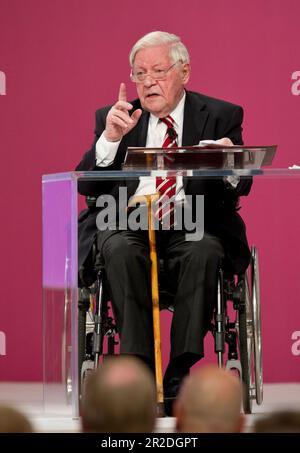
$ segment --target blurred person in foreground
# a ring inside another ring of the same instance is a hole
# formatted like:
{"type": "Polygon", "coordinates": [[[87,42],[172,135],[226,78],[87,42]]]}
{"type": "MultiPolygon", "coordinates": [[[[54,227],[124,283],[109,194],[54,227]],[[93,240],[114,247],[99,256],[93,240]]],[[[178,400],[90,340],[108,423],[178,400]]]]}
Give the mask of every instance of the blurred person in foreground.
{"type": "Polygon", "coordinates": [[[136,358],[128,356],[117,356],[114,358],[106,359],[100,367],[88,377],[85,389],[81,408],[82,424],[83,432],[113,433],[136,433],[143,432],[148,433],[153,431],[156,418],[156,392],[154,379],[152,373],[144,363],[136,358]]]}
{"type": "Polygon", "coordinates": [[[300,433],[300,411],[282,410],[267,415],[255,421],[253,427],[252,431],[255,433],[300,433]]]}
{"type": "Polygon", "coordinates": [[[19,410],[13,407],[5,405],[0,405],[0,433],[33,433],[34,431],[33,427],[30,422],[26,415],[19,410]]]}
{"type": "Polygon", "coordinates": [[[217,367],[213,365],[209,365],[196,370],[185,378],[174,406],[174,415],[176,418],[176,423],[177,431],[181,433],[237,433],[242,431],[243,425],[243,417],[240,412],[241,405],[242,391],[241,385],[239,379],[229,371],[217,367]]]}

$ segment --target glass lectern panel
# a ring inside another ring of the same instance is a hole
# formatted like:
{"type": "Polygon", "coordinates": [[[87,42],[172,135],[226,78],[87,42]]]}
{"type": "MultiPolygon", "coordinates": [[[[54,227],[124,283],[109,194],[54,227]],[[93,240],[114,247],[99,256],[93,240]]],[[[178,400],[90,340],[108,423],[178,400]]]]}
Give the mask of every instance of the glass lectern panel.
{"type": "MultiPolygon", "coordinates": [[[[44,326],[43,332],[44,354],[44,393],[45,411],[56,412],[58,407],[71,416],[78,416],[79,409],[78,384],[78,344],[77,331],[78,327],[77,260],[78,188],[83,181],[87,188],[91,182],[98,187],[110,187],[105,183],[129,180],[138,180],[140,176],[159,176],[160,170],[151,171],[146,169],[142,171],[112,172],[76,172],[43,176],[43,304],[44,326]]],[[[295,322],[299,317],[300,281],[298,277],[299,255],[300,217],[298,213],[300,186],[300,169],[273,169],[267,170],[235,169],[236,176],[253,176],[253,185],[249,195],[241,198],[241,214],[247,226],[249,242],[258,246],[261,273],[262,334],[265,374],[266,382],[279,382],[287,379],[285,370],[289,369],[291,375],[300,377],[295,358],[290,351],[292,334],[300,329],[295,322]],[[276,350],[276,360],[274,360],[273,350],[276,350]]],[[[232,174],[230,169],[200,170],[191,168],[187,173],[188,178],[221,178],[232,174]]],[[[169,344],[168,334],[163,332],[163,345],[169,344]]],[[[162,359],[167,362],[168,349],[162,359]]],[[[213,352],[210,360],[216,362],[213,352]]]]}
{"type": "Polygon", "coordinates": [[[46,413],[57,412],[59,407],[59,413],[78,414],[78,398],[72,398],[73,395],[78,393],[77,364],[77,262],[77,181],[70,175],[55,175],[43,178],[43,333],[44,389],[44,405],[46,413]]]}

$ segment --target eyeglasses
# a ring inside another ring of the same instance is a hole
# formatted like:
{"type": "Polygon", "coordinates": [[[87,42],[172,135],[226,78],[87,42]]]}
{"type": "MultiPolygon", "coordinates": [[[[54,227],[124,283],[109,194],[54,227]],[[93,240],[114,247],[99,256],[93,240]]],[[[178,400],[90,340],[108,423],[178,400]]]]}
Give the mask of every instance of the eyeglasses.
{"type": "Polygon", "coordinates": [[[182,62],[179,60],[173,64],[167,69],[155,69],[151,71],[147,72],[143,71],[139,71],[135,72],[132,69],[130,76],[132,82],[139,83],[144,82],[147,77],[149,76],[157,81],[164,80],[167,78],[167,74],[178,62],[182,62]]]}

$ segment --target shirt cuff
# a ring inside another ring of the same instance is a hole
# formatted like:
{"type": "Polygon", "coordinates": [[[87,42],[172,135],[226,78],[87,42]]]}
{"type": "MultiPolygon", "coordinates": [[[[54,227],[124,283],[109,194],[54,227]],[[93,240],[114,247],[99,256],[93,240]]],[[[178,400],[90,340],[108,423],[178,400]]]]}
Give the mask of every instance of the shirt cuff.
{"type": "Polygon", "coordinates": [[[109,142],[105,137],[104,132],[103,132],[98,140],[96,144],[96,152],[95,150],[96,158],[96,166],[103,167],[105,167],[113,163],[114,160],[117,153],[120,142],[121,141],[113,142],[109,142]]]}
{"type": "Polygon", "coordinates": [[[240,177],[235,175],[232,175],[224,177],[224,181],[230,189],[235,189],[237,186],[240,180],[240,177]]]}

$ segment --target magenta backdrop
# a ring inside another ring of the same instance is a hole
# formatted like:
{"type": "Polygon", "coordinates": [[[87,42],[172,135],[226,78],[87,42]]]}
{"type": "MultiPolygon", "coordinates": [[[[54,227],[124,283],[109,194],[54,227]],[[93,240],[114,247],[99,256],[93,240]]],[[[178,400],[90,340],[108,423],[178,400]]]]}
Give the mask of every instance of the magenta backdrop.
{"type": "MultiPolygon", "coordinates": [[[[41,174],[72,170],[92,141],[95,109],[115,101],[120,81],[127,82],[129,99],[136,95],[129,78],[128,53],[132,44],[144,33],[157,29],[166,30],[180,35],[191,52],[192,77],[188,88],[243,105],[245,110],[244,135],[246,144],[279,144],[276,167],[282,167],[297,162],[300,146],[299,123],[300,94],[299,29],[300,5],[299,0],[229,0],[225,1],[179,0],[170,8],[170,2],[137,0],[106,2],[99,0],[0,0],[0,140],[2,160],[1,233],[1,307],[0,331],[6,335],[6,355],[0,356],[1,380],[40,380],[42,376],[41,337],[42,292],[41,287],[41,174]]],[[[263,306],[263,326],[265,381],[297,381],[300,377],[300,348],[291,345],[300,335],[300,294],[285,297],[284,303],[278,296],[279,286],[275,276],[273,285],[266,283],[263,289],[268,296],[263,306]]],[[[252,197],[244,210],[251,240],[255,238],[261,248],[278,241],[260,220],[264,213],[264,205],[254,205],[263,189],[257,183],[252,197]]],[[[278,264],[287,258],[282,244],[275,252],[276,260],[263,254],[265,275],[278,275],[278,264]]],[[[284,184],[279,191],[287,210],[299,224],[299,211],[289,206],[289,186],[284,184]]],[[[299,241],[299,227],[292,240],[299,241]]],[[[290,264],[298,269],[296,258],[290,264]]],[[[287,269],[280,277],[288,278],[287,269]]],[[[2,342],[1,353],[5,350],[2,342]]]]}

